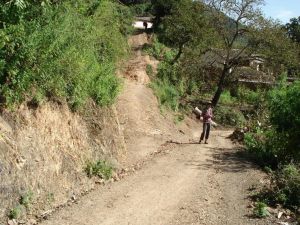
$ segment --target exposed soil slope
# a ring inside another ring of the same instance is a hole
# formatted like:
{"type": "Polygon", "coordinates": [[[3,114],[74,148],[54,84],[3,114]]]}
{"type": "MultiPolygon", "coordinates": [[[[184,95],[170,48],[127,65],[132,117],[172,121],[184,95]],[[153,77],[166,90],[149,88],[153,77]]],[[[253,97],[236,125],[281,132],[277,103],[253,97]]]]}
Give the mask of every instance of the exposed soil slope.
{"type": "Polygon", "coordinates": [[[133,55],[131,59],[124,68],[124,71],[120,72],[120,76],[124,77],[124,89],[119,98],[116,106],[118,113],[121,127],[124,132],[124,136],[127,149],[127,156],[123,164],[131,164],[135,163],[148,155],[158,149],[160,145],[174,137],[179,138],[182,136],[172,119],[162,115],[158,106],[158,102],[151,89],[149,86],[150,80],[146,72],[146,68],[147,64],[152,65],[155,71],[157,66],[158,62],[147,55],[142,54],[142,48],[144,44],[148,42],[146,34],[140,34],[131,37],[129,43],[132,47],[133,51],[133,55]]]}
{"type": "Polygon", "coordinates": [[[92,188],[96,185],[92,180],[88,179],[84,171],[87,161],[94,161],[101,158],[106,157],[115,162],[115,159],[121,160],[124,154],[124,139],[118,121],[116,110],[112,109],[100,109],[91,103],[84,115],[75,114],[71,112],[66,104],[49,102],[37,108],[33,109],[24,104],[14,112],[1,112],[0,117],[0,224],[7,220],[7,215],[11,209],[17,208],[21,196],[32,192],[33,198],[30,204],[30,208],[26,209],[27,213],[33,215],[38,214],[65,203],[74,195],[78,195],[83,192],[92,188]]]}

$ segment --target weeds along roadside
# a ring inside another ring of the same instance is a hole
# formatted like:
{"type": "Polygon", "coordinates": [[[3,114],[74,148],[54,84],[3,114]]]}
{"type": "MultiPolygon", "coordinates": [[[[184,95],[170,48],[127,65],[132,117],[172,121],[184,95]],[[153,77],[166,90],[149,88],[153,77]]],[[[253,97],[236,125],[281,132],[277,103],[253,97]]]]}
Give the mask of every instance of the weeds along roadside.
{"type": "Polygon", "coordinates": [[[254,196],[257,201],[276,207],[281,206],[290,209],[295,216],[300,216],[300,140],[300,117],[300,83],[298,82],[288,86],[286,82],[282,82],[276,87],[268,93],[264,107],[264,115],[259,122],[254,122],[250,128],[250,132],[245,135],[244,143],[251,157],[268,173],[271,180],[270,184],[262,188],[261,192],[254,196]]]}

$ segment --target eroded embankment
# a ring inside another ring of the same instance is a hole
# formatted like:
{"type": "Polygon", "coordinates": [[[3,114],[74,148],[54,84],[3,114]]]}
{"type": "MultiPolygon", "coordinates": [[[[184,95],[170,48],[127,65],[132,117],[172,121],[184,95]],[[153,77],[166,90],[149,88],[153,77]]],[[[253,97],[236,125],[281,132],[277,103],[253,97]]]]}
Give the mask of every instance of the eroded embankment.
{"type": "Polygon", "coordinates": [[[112,107],[111,109],[101,109],[91,103],[82,114],[72,113],[66,104],[56,103],[45,103],[36,109],[32,109],[26,105],[22,105],[18,110],[12,113],[3,111],[0,117],[0,201],[0,222],[7,221],[7,215],[11,209],[18,208],[20,197],[28,195],[33,196],[28,208],[21,209],[21,214],[38,215],[48,210],[64,203],[73,196],[75,196],[94,187],[95,182],[87,177],[84,170],[87,161],[94,161],[101,158],[105,158],[115,164],[123,158],[125,154],[125,145],[116,110],[112,107]]]}

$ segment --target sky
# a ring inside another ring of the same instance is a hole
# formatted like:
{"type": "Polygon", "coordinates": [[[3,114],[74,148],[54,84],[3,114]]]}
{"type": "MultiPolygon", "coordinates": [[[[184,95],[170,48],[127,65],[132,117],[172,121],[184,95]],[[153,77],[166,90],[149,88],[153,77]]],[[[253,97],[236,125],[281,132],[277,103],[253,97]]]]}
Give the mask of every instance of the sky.
{"type": "Polygon", "coordinates": [[[299,17],[300,15],[300,0],[265,0],[265,4],[262,8],[263,11],[266,17],[271,17],[279,20],[284,24],[290,21],[289,20],[289,19],[295,17],[299,17]]]}

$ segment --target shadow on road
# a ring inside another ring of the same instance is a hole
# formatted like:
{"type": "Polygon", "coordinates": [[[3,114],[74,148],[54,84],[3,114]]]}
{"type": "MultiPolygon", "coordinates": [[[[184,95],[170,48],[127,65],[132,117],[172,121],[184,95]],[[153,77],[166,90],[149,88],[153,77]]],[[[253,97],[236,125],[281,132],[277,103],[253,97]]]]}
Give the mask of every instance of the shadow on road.
{"type": "Polygon", "coordinates": [[[246,172],[249,170],[257,167],[247,156],[246,152],[238,148],[230,149],[226,148],[210,147],[206,147],[210,149],[210,151],[207,155],[207,156],[211,156],[207,159],[202,161],[200,160],[191,160],[186,162],[186,165],[194,166],[198,169],[205,170],[213,168],[218,172],[246,172]]]}

